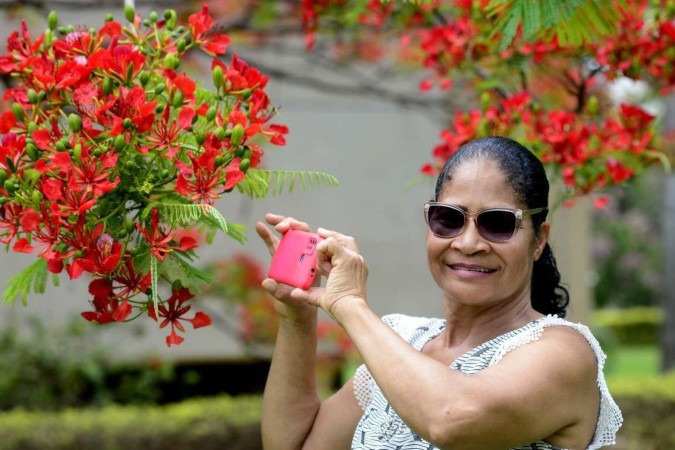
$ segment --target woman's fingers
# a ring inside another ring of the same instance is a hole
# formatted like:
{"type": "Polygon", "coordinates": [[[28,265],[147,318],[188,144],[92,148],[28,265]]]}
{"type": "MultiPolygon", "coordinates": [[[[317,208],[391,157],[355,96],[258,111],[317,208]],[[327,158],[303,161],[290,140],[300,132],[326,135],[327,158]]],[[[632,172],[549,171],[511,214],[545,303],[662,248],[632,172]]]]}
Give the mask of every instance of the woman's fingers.
{"type": "MultiPolygon", "coordinates": [[[[278,233],[282,234],[291,229],[298,229],[307,231],[311,231],[307,223],[299,221],[291,217],[290,217],[269,213],[265,215],[265,222],[273,227],[278,233]]],[[[275,254],[280,239],[271,231],[269,227],[262,222],[257,222],[255,226],[256,232],[264,242],[272,256],[275,254]]]]}

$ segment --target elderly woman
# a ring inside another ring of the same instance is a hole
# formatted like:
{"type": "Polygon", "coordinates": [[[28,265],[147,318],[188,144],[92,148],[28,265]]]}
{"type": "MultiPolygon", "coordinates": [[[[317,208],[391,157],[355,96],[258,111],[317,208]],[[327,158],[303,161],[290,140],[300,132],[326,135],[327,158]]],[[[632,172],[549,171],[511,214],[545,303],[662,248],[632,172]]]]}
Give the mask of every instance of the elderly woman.
{"type": "MultiPolygon", "coordinates": [[[[461,147],[447,162],[437,181],[435,199],[423,205],[428,228],[426,244],[429,269],[442,294],[445,318],[426,318],[392,315],[380,318],[368,307],[366,286],[367,266],[352,238],[320,228],[317,232],[325,238],[317,248],[321,258],[319,269],[327,278],[324,286],[301,290],[267,279],[262,284],[276,299],[280,327],[264,397],[262,428],[265,449],[480,449],[493,450],[516,449],[595,449],[612,443],[623,418],[607,389],[602,371],[605,355],[587,327],[563,320],[568,299],[547,240],[551,226],[546,222],[549,186],[542,163],[527,149],[508,138],[494,137],[475,140],[461,147]],[[317,306],[323,309],[346,330],[365,362],[342,388],[322,403],[314,386],[317,306]]],[[[269,214],[265,220],[281,234],[291,228],[309,230],[306,224],[293,219],[269,214]]],[[[264,223],[255,227],[273,255],[279,238],[264,223]]]]}

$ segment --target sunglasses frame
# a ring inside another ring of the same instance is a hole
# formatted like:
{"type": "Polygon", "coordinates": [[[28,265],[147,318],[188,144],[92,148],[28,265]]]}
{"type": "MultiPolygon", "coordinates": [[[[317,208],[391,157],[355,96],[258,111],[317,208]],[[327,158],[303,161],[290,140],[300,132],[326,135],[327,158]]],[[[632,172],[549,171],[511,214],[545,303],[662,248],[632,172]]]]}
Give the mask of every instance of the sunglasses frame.
{"type": "Polygon", "coordinates": [[[450,239],[458,237],[465,231],[467,224],[467,218],[473,220],[476,229],[481,237],[489,242],[498,243],[507,242],[515,236],[519,228],[521,228],[523,218],[546,211],[549,208],[543,207],[526,210],[507,208],[487,208],[474,213],[469,213],[458,206],[441,202],[429,201],[424,204],[424,212],[425,220],[431,232],[437,237],[446,239],[450,239]],[[477,221],[477,217],[481,214],[490,211],[501,211],[513,213],[516,219],[513,233],[506,240],[498,240],[490,239],[482,233],[477,221]],[[458,211],[464,216],[464,223],[458,233],[453,236],[445,236],[437,234],[432,230],[429,221],[429,211],[432,206],[446,207],[458,211]]]}

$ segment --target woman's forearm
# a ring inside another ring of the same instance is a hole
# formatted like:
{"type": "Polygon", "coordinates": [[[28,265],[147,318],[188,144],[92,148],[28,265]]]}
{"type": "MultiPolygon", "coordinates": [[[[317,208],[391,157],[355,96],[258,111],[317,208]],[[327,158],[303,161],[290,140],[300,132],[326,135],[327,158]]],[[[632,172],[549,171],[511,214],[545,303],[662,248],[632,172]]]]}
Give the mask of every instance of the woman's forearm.
{"type": "Polygon", "coordinates": [[[315,375],[317,339],[316,334],[316,313],[303,319],[281,317],[272,363],[268,376],[264,394],[262,418],[262,427],[263,445],[266,450],[281,450],[300,449],[311,429],[320,406],[320,402],[317,392],[315,375]]]}

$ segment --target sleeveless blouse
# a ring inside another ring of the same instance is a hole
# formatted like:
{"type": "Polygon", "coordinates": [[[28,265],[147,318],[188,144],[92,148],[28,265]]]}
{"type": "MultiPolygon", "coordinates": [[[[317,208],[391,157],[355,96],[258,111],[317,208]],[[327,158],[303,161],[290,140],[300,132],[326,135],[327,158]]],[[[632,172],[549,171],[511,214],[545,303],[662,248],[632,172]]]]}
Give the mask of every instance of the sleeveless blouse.
{"type": "MultiPolygon", "coordinates": [[[[615,443],[615,436],[622,423],[621,412],[609,392],[604,378],[603,369],[606,357],[598,342],[586,326],[572,322],[550,315],[529,323],[518,329],[505,333],[478,346],[456,359],[448,368],[470,375],[474,374],[499,362],[508,352],[539,339],[545,328],[564,326],[574,329],[584,337],[595,354],[598,363],[597,382],[600,394],[600,408],[594,436],[587,450],[593,450],[615,443]]],[[[352,441],[352,450],[433,450],[437,448],[414,433],[400,418],[388,402],[365,366],[361,364],[354,376],[354,389],[356,398],[364,413],[357,426],[352,441]]],[[[445,320],[434,318],[421,318],[395,314],[382,317],[387,324],[419,352],[427,342],[441,333],[445,326],[445,320]]],[[[563,450],[542,441],[523,446],[516,447],[509,450],[563,450]]]]}

